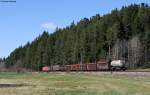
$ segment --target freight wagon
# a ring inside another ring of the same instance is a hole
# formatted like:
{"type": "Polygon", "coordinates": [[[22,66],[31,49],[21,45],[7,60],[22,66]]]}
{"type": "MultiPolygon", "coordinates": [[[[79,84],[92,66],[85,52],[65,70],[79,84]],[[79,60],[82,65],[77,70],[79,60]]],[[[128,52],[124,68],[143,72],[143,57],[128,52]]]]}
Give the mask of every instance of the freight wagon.
{"type": "MultiPolygon", "coordinates": [[[[93,63],[81,64],[77,64],[65,65],[61,66],[63,65],[56,65],[47,67],[49,66],[45,66],[45,69],[51,71],[101,71],[116,70],[126,70],[125,63],[124,61],[120,60],[116,60],[109,62],[105,61],[107,60],[104,60],[100,61],[96,62],[98,63],[93,63]]],[[[43,70],[44,72],[44,69],[43,70]]]]}

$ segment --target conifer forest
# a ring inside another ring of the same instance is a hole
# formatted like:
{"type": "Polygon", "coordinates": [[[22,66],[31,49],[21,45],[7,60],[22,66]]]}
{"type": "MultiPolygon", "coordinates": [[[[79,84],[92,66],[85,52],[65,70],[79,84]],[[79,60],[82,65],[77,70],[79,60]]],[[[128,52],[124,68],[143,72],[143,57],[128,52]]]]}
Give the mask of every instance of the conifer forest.
{"type": "Polygon", "coordinates": [[[0,62],[5,64],[6,68],[12,69],[17,67],[22,68],[28,70],[40,70],[44,66],[58,65],[75,64],[81,63],[86,64],[91,63],[95,63],[101,59],[114,60],[119,60],[117,59],[125,60],[127,67],[131,69],[140,68],[150,68],[150,5],[143,3],[138,5],[136,4],[132,4],[128,6],[124,6],[120,9],[114,9],[110,13],[103,15],[97,14],[89,18],[84,18],[77,22],[73,22],[68,26],[64,28],[56,28],[55,33],[50,33],[47,31],[45,31],[31,42],[27,42],[27,44],[23,46],[17,48],[6,58],[0,60],[0,62]]]}

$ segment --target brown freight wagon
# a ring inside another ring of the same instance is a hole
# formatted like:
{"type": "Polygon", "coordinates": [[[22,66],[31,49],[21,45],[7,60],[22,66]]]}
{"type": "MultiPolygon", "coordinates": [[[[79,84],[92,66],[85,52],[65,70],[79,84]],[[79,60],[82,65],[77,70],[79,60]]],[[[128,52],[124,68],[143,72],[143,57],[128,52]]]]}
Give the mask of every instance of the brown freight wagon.
{"type": "Polygon", "coordinates": [[[81,65],[79,64],[74,64],[72,65],[71,66],[71,71],[80,71],[81,69],[81,65]]]}
{"type": "Polygon", "coordinates": [[[52,67],[53,71],[59,71],[60,70],[60,66],[59,65],[55,65],[53,66],[52,67]]]}
{"type": "Polygon", "coordinates": [[[65,65],[65,71],[71,71],[71,66],[69,65],[65,65]]]}
{"type": "Polygon", "coordinates": [[[87,64],[81,64],[83,65],[79,65],[81,66],[81,70],[84,71],[88,70],[87,69],[87,64]]]}
{"type": "Polygon", "coordinates": [[[102,61],[98,61],[97,64],[97,70],[100,71],[104,71],[109,70],[109,66],[107,61],[105,60],[100,60],[102,61]]]}
{"type": "Polygon", "coordinates": [[[104,71],[109,70],[109,68],[108,64],[97,64],[97,70],[100,71],[104,71]]]}
{"type": "Polygon", "coordinates": [[[87,71],[96,71],[97,69],[97,67],[95,63],[89,63],[91,64],[87,64],[87,71]]]}
{"type": "Polygon", "coordinates": [[[63,65],[62,65],[59,67],[60,71],[66,71],[66,67],[63,65]]]}

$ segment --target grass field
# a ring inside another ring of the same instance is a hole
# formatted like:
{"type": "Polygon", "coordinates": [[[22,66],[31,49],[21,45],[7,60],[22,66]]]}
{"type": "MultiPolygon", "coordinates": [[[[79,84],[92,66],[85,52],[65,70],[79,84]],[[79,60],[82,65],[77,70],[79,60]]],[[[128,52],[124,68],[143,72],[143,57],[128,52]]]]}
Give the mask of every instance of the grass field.
{"type": "Polygon", "coordinates": [[[38,74],[34,74],[28,73],[24,74],[10,73],[0,73],[0,95],[150,95],[150,77],[125,76],[111,75],[101,75],[99,76],[87,74],[72,73],[68,74],[56,74],[58,73],[52,74],[42,73],[38,74]]]}

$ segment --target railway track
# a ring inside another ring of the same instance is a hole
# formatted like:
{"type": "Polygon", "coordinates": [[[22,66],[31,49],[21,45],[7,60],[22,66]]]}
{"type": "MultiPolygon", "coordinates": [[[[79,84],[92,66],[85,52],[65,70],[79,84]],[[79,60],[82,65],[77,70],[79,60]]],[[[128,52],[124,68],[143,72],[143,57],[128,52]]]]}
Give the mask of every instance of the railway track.
{"type": "Polygon", "coordinates": [[[136,71],[132,71],[128,70],[130,71],[127,70],[125,71],[49,71],[52,72],[68,72],[66,73],[75,72],[149,72],[150,74],[150,70],[148,71],[144,71],[140,70],[142,71],[138,71],[134,70],[136,71]]]}
{"type": "Polygon", "coordinates": [[[84,72],[80,71],[72,71],[68,72],[62,71],[64,72],[57,71],[55,72],[48,72],[51,73],[66,74],[85,74],[100,75],[114,75],[118,76],[116,75],[121,76],[119,75],[123,76],[122,75],[124,76],[135,77],[150,77],[150,71],[111,71],[113,72],[109,71],[82,71],[84,72]]]}

